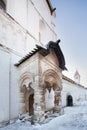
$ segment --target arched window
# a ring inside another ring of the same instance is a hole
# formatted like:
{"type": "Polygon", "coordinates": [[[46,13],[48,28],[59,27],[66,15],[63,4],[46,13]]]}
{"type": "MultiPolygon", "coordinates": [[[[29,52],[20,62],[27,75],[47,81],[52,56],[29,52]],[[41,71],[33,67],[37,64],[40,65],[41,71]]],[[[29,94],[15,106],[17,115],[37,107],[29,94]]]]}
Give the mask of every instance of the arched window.
{"type": "Polygon", "coordinates": [[[6,10],[6,3],[2,0],[0,0],[0,9],[6,10]]]}
{"type": "Polygon", "coordinates": [[[46,31],[46,27],[44,22],[41,18],[39,21],[39,42],[43,44],[44,43],[46,43],[44,41],[46,36],[45,29],[46,31]]]}

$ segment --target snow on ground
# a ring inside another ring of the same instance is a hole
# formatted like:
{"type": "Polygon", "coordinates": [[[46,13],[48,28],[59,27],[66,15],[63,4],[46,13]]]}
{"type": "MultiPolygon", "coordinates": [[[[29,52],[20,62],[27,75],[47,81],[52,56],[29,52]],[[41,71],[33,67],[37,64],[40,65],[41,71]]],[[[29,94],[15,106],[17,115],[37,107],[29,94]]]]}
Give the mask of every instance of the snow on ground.
{"type": "Polygon", "coordinates": [[[31,125],[31,123],[27,121],[25,122],[20,122],[19,120],[15,123],[2,128],[0,128],[0,130],[87,130],[87,101],[80,103],[79,104],[72,107],[66,107],[64,110],[65,114],[61,116],[57,117],[53,119],[48,123],[40,125],[39,124],[33,125],[31,125]]]}

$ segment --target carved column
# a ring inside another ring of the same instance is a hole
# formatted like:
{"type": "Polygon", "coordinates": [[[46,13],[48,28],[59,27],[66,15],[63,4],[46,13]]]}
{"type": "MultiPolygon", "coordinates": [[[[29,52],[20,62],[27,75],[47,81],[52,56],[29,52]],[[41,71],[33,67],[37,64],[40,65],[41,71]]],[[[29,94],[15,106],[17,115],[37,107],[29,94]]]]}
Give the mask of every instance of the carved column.
{"type": "Polygon", "coordinates": [[[60,112],[61,108],[61,91],[57,90],[55,90],[55,98],[54,102],[55,104],[54,108],[54,112],[60,112]]]}
{"type": "Polygon", "coordinates": [[[43,99],[44,101],[43,96],[43,89],[40,85],[39,80],[39,76],[38,76],[34,83],[31,85],[34,85],[35,90],[34,93],[34,119],[37,121],[39,121],[41,117],[44,113],[44,108],[43,110],[44,104],[43,99]]]}

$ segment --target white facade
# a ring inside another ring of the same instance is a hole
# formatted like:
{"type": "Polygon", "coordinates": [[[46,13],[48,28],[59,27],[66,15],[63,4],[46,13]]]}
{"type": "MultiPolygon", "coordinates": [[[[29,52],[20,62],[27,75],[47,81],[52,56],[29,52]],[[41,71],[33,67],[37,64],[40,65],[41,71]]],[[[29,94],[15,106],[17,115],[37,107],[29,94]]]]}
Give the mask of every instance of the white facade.
{"type": "MultiPolygon", "coordinates": [[[[50,9],[46,1],[47,0],[4,0],[4,1],[6,5],[6,12],[1,9],[0,10],[0,104],[1,102],[0,109],[0,123],[17,117],[20,113],[20,107],[21,109],[20,103],[19,84],[18,82],[19,78],[18,71],[15,65],[19,60],[20,59],[28,53],[34,48],[35,44],[46,44],[50,41],[55,41],[57,40],[57,36],[55,32],[55,12],[51,15],[50,9]]],[[[64,107],[66,104],[66,96],[68,92],[69,89],[74,99],[74,102],[78,100],[79,95],[82,96],[81,93],[83,90],[83,95],[85,95],[85,89],[78,87],[75,85],[67,81],[63,80],[62,103],[64,107]],[[78,90],[78,94],[77,96],[77,92],[78,90]]],[[[52,103],[47,106],[51,108],[54,104],[53,101],[53,97],[54,93],[51,93],[52,103]]]]}
{"type": "Polygon", "coordinates": [[[64,77],[62,83],[63,81],[63,87],[61,95],[62,97],[62,107],[63,107],[67,106],[67,98],[70,94],[72,97],[73,101],[73,105],[75,105],[81,101],[87,100],[87,89],[85,88],[84,87],[84,86],[78,84],[72,80],[66,77],[64,80],[64,77]]]}
{"type": "Polygon", "coordinates": [[[19,101],[20,103],[19,86],[18,81],[19,79],[17,69],[14,65],[18,62],[20,58],[21,58],[31,51],[35,46],[35,44],[46,44],[50,41],[56,41],[57,37],[56,33],[55,32],[55,13],[54,13],[51,15],[49,6],[45,0],[4,0],[4,1],[6,5],[6,10],[0,9],[0,103],[1,101],[2,105],[0,105],[0,122],[8,121],[9,120],[17,117],[20,112],[20,106],[19,101]]]}
{"type": "Polygon", "coordinates": [[[5,52],[4,54],[3,50],[0,50],[0,57],[6,57],[6,60],[5,60],[2,58],[0,58],[0,104],[1,102],[0,109],[0,121],[4,120],[8,120],[9,114],[9,65],[10,57],[8,52],[5,52]],[[5,66],[6,63],[6,68],[5,66]]]}
{"type": "MultiPolygon", "coordinates": [[[[11,16],[23,27],[37,40],[38,43],[39,41],[39,35],[41,35],[42,41],[41,39],[41,43],[45,44],[49,42],[47,41],[53,40],[54,42],[56,38],[55,27],[55,14],[52,14],[51,16],[50,10],[46,1],[46,0],[19,0],[20,1],[16,0],[7,0],[7,13],[11,16]],[[40,21],[42,21],[44,25],[42,26],[44,26],[43,30],[40,26],[40,21]],[[44,40],[43,42],[43,38],[44,36],[44,40]]],[[[36,45],[36,40],[35,43],[36,45]]]]}

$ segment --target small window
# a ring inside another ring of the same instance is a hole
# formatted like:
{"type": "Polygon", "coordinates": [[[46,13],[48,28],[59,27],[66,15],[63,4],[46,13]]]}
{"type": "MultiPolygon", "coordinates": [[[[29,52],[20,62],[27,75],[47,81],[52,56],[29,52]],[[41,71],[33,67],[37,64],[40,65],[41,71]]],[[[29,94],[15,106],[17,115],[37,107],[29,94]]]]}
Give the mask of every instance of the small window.
{"type": "Polygon", "coordinates": [[[6,10],[6,5],[4,1],[2,0],[0,0],[0,9],[6,10]]]}
{"type": "Polygon", "coordinates": [[[39,41],[41,44],[46,42],[44,41],[46,36],[45,32],[46,30],[46,28],[45,23],[41,18],[39,21],[39,41]]]}

